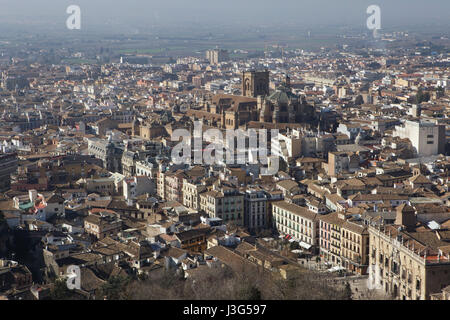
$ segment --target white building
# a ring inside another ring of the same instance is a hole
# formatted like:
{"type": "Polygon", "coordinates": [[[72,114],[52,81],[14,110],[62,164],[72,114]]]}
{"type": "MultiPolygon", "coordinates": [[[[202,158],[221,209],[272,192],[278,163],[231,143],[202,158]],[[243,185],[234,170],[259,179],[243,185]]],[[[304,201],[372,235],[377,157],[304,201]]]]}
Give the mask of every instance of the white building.
{"type": "Polygon", "coordinates": [[[403,139],[408,138],[411,142],[416,151],[418,156],[428,156],[435,155],[439,153],[439,140],[440,136],[439,131],[439,126],[432,122],[420,121],[421,122],[411,121],[407,120],[403,126],[396,126],[395,128],[394,137],[398,136],[403,139]]]}
{"type": "Polygon", "coordinates": [[[136,198],[137,196],[148,193],[148,194],[155,195],[156,193],[156,186],[154,181],[150,177],[144,176],[135,176],[137,177],[127,178],[123,180],[123,195],[125,198],[125,200],[131,200],[136,198]]]}
{"type": "Polygon", "coordinates": [[[272,204],[273,224],[274,228],[279,232],[281,236],[288,236],[292,239],[299,242],[300,246],[304,247],[305,249],[309,249],[313,246],[317,245],[318,241],[319,227],[319,221],[317,217],[317,214],[303,207],[283,201],[277,201],[272,204]]]}
{"type": "Polygon", "coordinates": [[[298,131],[295,130],[291,133],[284,134],[278,133],[278,143],[276,143],[273,150],[274,154],[279,156],[283,158],[287,163],[290,158],[296,158],[301,156],[302,152],[302,144],[301,146],[302,138],[298,131]]]}
{"type": "Polygon", "coordinates": [[[158,178],[157,177],[158,167],[153,165],[153,163],[146,161],[136,161],[136,174],[139,175],[150,177],[154,179],[158,178]]]}

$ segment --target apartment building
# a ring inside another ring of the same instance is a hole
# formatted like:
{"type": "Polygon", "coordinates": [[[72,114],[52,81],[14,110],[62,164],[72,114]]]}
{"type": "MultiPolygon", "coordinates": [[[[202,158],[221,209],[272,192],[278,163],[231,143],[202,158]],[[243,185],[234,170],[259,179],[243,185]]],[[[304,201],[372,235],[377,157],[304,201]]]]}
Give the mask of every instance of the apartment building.
{"type": "Polygon", "coordinates": [[[319,225],[318,214],[315,213],[303,207],[284,201],[281,201],[272,203],[273,226],[281,235],[288,236],[299,242],[300,246],[306,249],[314,249],[313,247],[317,248],[319,231],[319,225]]]}
{"type": "Polygon", "coordinates": [[[95,214],[91,214],[85,218],[84,222],[84,226],[86,233],[94,235],[98,239],[102,239],[108,236],[116,235],[122,228],[122,220],[115,215],[108,212],[100,212],[95,214]]]}
{"type": "Polygon", "coordinates": [[[210,64],[217,64],[221,62],[228,61],[229,59],[229,54],[227,50],[219,49],[214,49],[212,50],[207,50],[206,53],[206,59],[209,60],[210,64]]]}
{"type": "Polygon", "coordinates": [[[328,175],[335,176],[340,173],[345,171],[348,172],[356,172],[359,168],[359,164],[360,158],[356,153],[350,152],[340,151],[342,152],[329,152],[328,157],[328,165],[326,166],[328,175]]]}
{"type": "Polygon", "coordinates": [[[200,209],[200,195],[201,193],[206,191],[206,185],[204,185],[197,181],[197,182],[191,179],[184,178],[183,181],[182,193],[183,197],[183,205],[189,208],[195,209],[196,210],[200,209]]]}
{"type": "Polygon", "coordinates": [[[11,174],[15,172],[17,169],[18,162],[17,158],[17,154],[13,153],[2,153],[4,154],[0,154],[0,192],[8,191],[11,186],[11,174]]]}
{"type": "Polygon", "coordinates": [[[171,171],[165,172],[159,171],[157,178],[157,192],[160,197],[165,200],[169,201],[173,201],[182,202],[182,192],[184,173],[183,175],[183,170],[178,170],[175,172],[169,172],[171,171]]]}
{"type": "Polygon", "coordinates": [[[366,274],[367,272],[369,261],[369,234],[366,226],[359,221],[352,221],[346,220],[341,228],[341,256],[342,266],[349,270],[349,271],[361,274],[366,274]]]}
{"type": "Polygon", "coordinates": [[[225,223],[232,222],[239,226],[244,226],[244,195],[235,188],[226,186],[222,187],[217,187],[215,186],[213,190],[200,194],[200,209],[207,213],[210,218],[219,218],[223,219],[225,223]]]}
{"type": "Polygon", "coordinates": [[[350,215],[346,216],[344,212],[334,212],[327,215],[319,216],[320,222],[320,254],[323,259],[334,266],[341,266],[352,272],[363,274],[367,274],[369,243],[369,234],[367,228],[361,220],[355,220],[350,215]]]}
{"type": "Polygon", "coordinates": [[[333,265],[340,266],[342,265],[341,250],[341,235],[342,231],[341,228],[345,221],[345,215],[342,213],[334,212],[327,215],[319,216],[319,233],[320,255],[323,260],[333,265]]]}
{"type": "Polygon", "coordinates": [[[289,133],[284,134],[278,133],[278,141],[275,145],[273,149],[274,154],[283,158],[287,163],[292,159],[300,157],[302,153],[302,138],[297,130],[295,130],[291,133],[287,132],[289,133]]]}
{"type": "Polygon", "coordinates": [[[206,249],[207,245],[206,236],[209,232],[209,228],[203,228],[199,229],[193,229],[177,233],[174,234],[175,238],[180,244],[180,248],[192,252],[202,252],[206,249]]]}
{"type": "Polygon", "coordinates": [[[146,176],[134,176],[136,177],[126,178],[123,181],[123,195],[126,200],[130,200],[135,199],[139,196],[144,194],[155,195],[156,193],[156,187],[154,181],[150,178],[146,176]]]}
{"type": "Polygon", "coordinates": [[[15,172],[17,169],[17,154],[15,153],[0,153],[0,192],[7,191],[11,186],[11,174],[15,172]]]}
{"type": "Polygon", "coordinates": [[[203,167],[197,166],[193,167],[188,170],[182,166],[175,166],[170,168],[170,170],[159,170],[157,177],[158,182],[157,185],[157,191],[159,196],[165,200],[172,201],[176,201],[183,204],[183,185],[185,179],[189,181],[199,180],[200,178],[205,176],[205,171],[203,167]]]}
{"type": "Polygon", "coordinates": [[[146,176],[156,180],[157,178],[158,171],[158,167],[152,163],[146,160],[141,160],[143,161],[136,161],[136,174],[146,176]]]}
{"type": "Polygon", "coordinates": [[[247,189],[245,193],[244,201],[245,205],[244,222],[245,227],[251,230],[256,230],[265,229],[269,226],[268,223],[268,210],[267,212],[268,204],[268,198],[266,194],[263,190],[247,189]]]}

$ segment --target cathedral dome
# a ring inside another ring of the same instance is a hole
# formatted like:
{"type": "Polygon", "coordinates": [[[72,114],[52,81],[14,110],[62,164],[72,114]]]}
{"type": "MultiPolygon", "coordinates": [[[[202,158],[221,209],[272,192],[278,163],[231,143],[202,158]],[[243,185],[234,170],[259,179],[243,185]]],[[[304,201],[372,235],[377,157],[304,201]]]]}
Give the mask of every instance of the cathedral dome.
{"type": "Polygon", "coordinates": [[[269,101],[276,105],[287,104],[288,104],[294,101],[297,101],[298,97],[294,94],[292,93],[290,89],[285,86],[281,85],[283,86],[279,86],[275,92],[271,94],[268,98],[269,101]]]}

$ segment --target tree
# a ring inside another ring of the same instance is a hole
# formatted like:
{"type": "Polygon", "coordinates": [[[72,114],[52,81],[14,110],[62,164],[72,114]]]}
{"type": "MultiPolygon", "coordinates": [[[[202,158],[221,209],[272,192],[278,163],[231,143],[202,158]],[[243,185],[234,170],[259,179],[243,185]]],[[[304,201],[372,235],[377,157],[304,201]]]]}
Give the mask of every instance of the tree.
{"type": "Polygon", "coordinates": [[[235,297],[239,300],[261,300],[261,292],[256,286],[252,284],[247,284],[249,285],[245,285],[239,292],[238,297],[235,297]]]}
{"type": "Polygon", "coordinates": [[[109,278],[107,282],[103,284],[100,290],[101,294],[99,295],[109,300],[118,300],[127,298],[126,291],[125,289],[131,280],[129,277],[118,276],[114,276],[109,278]]]}
{"type": "Polygon", "coordinates": [[[424,93],[422,88],[419,88],[419,89],[415,97],[415,100],[416,104],[419,104],[423,102],[428,102],[430,99],[430,94],[431,93],[427,92],[424,93]]]}
{"type": "Polygon", "coordinates": [[[68,288],[66,283],[67,282],[62,279],[57,279],[55,282],[53,287],[50,292],[50,296],[51,300],[68,300],[72,297],[72,293],[68,288]]]}
{"type": "Polygon", "coordinates": [[[106,298],[156,300],[160,299],[171,300],[183,300],[187,299],[202,300],[281,300],[285,299],[298,300],[345,300],[351,298],[351,291],[349,287],[345,289],[343,285],[334,285],[329,282],[331,276],[307,270],[300,269],[296,275],[288,280],[283,279],[279,274],[268,271],[263,268],[251,266],[247,263],[240,268],[235,265],[232,269],[224,265],[208,268],[204,268],[199,272],[193,273],[191,277],[185,279],[180,277],[172,270],[163,270],[151,272],[148,279],[143,281],[135,280],[123,286],[118,285],[115,281],[109,280],[105,287],[112,285],[113,289],[105,290],[110,295],[106,298]],[[122,288],[122,294],[117,294],[117,288],[122,288]]]}

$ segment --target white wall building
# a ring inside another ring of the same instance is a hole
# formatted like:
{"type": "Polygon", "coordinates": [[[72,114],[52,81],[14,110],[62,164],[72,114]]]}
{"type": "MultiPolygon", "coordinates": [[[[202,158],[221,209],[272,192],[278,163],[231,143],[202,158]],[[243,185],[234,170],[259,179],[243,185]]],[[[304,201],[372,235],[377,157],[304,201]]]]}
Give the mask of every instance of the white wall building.
{"type": "Polygon", "coordinates": [[[156,186],[154,181],[150,177],[144,176],[135,176],[137,177],[128,178],[123,180],[123,195],[125,198],[125,200],[131,200],[136,198],[137,196],[148,193],[148,194],[155,195],[156,193],[156,186]]]}
{"type": "Polygon", "coordinates": [[[438,154],[439,134],[439,126],[432,122],[428,122],[422,121],[418,122],[412,121],[407,120],[403,126],[396,126],[395,129],[394,136],[397,136],[403,139],[408,138],[411,142],[413,146],[416,150],[418,156],[429,156],[438,154]]]}
{"type": "Polygon", "coordinates": [[[301,156],[302,152],[302,147],[301,143],[303,138],[298,134],[290,133],[285,134],[278,133],[278,143],[275,144],[273,151],[274,154],[283,158],[287,162],[291,158],[296,158],[301,156]]]}

